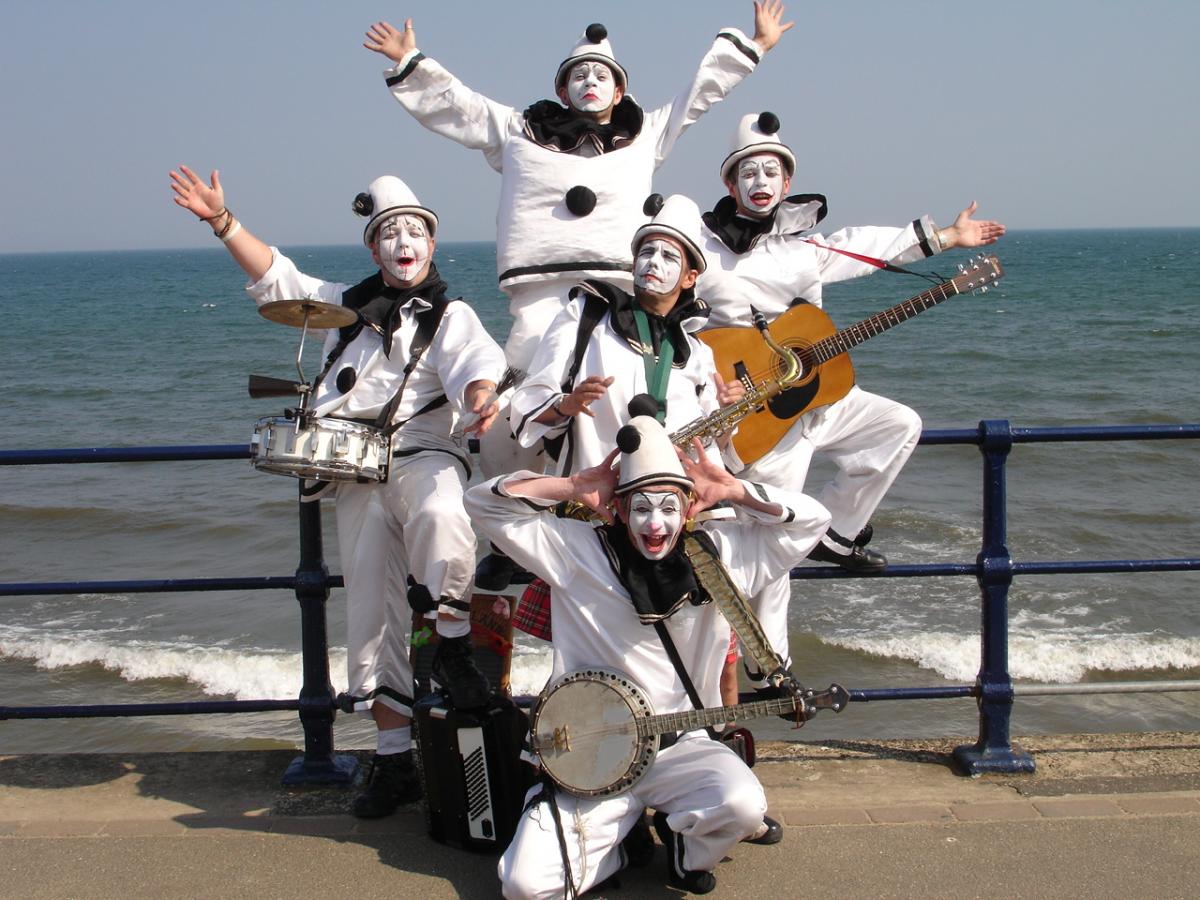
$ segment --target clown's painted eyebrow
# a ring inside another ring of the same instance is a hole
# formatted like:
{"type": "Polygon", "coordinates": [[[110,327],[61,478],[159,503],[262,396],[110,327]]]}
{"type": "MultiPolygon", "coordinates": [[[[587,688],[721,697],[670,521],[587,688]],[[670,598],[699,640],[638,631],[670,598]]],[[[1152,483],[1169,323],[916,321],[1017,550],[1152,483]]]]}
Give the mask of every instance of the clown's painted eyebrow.
{"type": "Polygon", "coordinates": [[[682,259],[682,255],[679,250],[671,244],[664,241],[657,241],[651,240],[642,244],[638,252],[638,257],[653,255],[656,244],[661,246],[663,255],[666,258],[673,261],[678,261],[682,259]]]}

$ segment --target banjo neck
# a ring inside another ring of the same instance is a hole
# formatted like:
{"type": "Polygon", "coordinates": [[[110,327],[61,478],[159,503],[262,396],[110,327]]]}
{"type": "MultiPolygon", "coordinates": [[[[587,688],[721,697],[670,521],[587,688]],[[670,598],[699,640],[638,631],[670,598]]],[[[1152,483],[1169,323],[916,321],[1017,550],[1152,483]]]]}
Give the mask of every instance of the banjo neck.
{"type": "Polygon", "coordinates": [[[681,712],[657,714],[636,719],[638,737],[650,737],[668,733],[685,732],[722,724],[796,712],[800,699],[795,697],[784,697],[721,707],[689,710],[681,712]]]}

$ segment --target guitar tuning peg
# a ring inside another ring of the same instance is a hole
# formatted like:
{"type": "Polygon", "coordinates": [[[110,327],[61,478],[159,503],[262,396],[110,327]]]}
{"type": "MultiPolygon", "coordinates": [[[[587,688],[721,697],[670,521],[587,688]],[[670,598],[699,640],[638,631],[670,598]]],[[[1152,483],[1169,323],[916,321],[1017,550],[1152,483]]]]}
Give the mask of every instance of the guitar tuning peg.
{"type": "Polygon", "coordinates": [[[960,263],[961,264],[958,264],[957,268],[960,274],[965,274],[966,270],[964,265],[960,263]]]}
{"type": "Polygon", "coordinates": [[[981,287],[980,292],[983,293],[987,293],[989,289],[989,286],[985,285],[985,286],[981,287]]]}

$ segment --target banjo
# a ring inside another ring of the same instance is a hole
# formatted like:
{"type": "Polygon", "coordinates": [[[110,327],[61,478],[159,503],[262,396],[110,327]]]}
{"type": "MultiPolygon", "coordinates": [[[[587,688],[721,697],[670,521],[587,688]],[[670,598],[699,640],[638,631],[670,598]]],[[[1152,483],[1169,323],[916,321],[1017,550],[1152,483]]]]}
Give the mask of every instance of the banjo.
{"type": "Polygon", "coordinates": [[[545,772],[562,790],[579,797],[604,797],[622,793],[638,782],[652,766],[659,749],[660,735],[691,731],[715,725],[775,715],[795,714],[799,724],[823,708],[840,712],[850,700],[847,690],[835,683],[825,691],[802,690],[790,696],[714,708],[696,709],[676,713],[656,714],[646,693],[625,674],[598,667],[568,673],[541,696],[531,718],[531,742],[545,772]]]}

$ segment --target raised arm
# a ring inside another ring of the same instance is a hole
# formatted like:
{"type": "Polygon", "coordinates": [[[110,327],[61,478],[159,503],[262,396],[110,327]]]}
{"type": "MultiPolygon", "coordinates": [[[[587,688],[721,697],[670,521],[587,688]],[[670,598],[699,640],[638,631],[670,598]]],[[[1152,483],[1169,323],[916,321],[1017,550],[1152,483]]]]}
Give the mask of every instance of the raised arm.
{"type": "Polygon", "coordinates": [[[722,100],[748,75],[758,66],[764,54],[777,44],[783,33],[792,28],[793,23],[782,23],[784,8],[780,0],[765,0],[754,3],[755,32],[752,38],[737,28],[722,28],[701,62],[690,83],[673,101],[647,114],[646,128],[656,134],[656,167],[662,164],[679,137],[711,107],[722,100]]]}
{"type": "Polygon", "coordinates": [[[224,194],[217,169],[213,171],[207,184],[185,165],[180,165],[178,171],[170,172],[171,186],[175,194],[174,202],[210,225],[214,233],[224,244],[232,257],[255,283],[266,274],[272,263],[272,253],[270,247],[247,230],[242,225],[225,206],[224,194]]]}
{"type": "Polygon", "coordinates": [[[427,57],[418,49],[411,17],[405,20],[404,30],[398,30],[385,21],[377,22],[367,30],[364,47],[389,59],[394,65],[384,72],[386,83],[394,98],[424,127],[469,148],[482,151],[489,164],[499,172],[502,167],[504,143],[514,128],[519,132],[519,118],[514,110],[470,89],[434,60],[427,57]]]}

